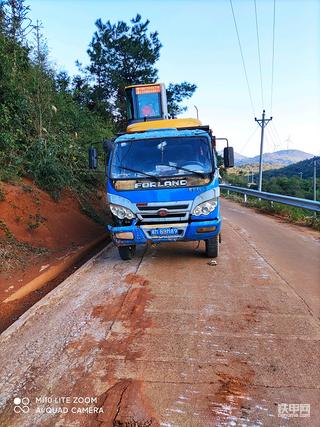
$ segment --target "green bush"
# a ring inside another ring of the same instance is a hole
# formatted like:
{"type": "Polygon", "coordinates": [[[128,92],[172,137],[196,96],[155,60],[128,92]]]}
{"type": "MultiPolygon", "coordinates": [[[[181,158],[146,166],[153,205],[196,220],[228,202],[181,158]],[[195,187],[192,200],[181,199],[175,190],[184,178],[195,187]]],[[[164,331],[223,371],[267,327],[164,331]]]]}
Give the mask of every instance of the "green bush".
{"type": "Polygon", "coordinates": [[[34,61],[32,51],[0,30],[0,181],[14,181],[18,177],[26,176],[31,178],[43,189],[51,193],[56,199],[64,188],[72,188],[77,191],[85,187],[96,186],[98,174],[91,172],[88,168],[87,154],[89,146],[101,142],[112,135],[112,127],[110,123],[106,123],[97,113],[91,111],[85,106],[76,101],[73,95],[72,90],[57,84],[58,78],[55,73],[45,62],[41,63],[34,61]]]}

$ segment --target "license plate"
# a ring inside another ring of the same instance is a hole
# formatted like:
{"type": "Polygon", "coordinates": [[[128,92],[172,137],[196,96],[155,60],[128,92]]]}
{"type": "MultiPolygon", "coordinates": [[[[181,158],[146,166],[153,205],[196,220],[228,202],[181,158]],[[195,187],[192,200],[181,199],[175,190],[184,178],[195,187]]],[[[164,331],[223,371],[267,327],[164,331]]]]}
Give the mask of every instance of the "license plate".
{"type": "Polygon", "coordinates": [[[161,228],[157,229],[154,229],[150,230],[150,235],[153,237],[164,237],[177,236],[178,234],[178,229],[176,228],[161,228]]]}

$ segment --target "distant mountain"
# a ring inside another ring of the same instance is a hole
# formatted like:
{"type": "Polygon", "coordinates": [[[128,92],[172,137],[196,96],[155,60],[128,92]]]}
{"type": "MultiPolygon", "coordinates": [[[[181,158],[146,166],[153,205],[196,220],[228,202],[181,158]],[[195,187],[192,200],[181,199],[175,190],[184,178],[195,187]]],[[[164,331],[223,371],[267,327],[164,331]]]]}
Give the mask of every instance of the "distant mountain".
{"type": "Polygon", "coordinates": [[[320,157],[318,156],[310,159],[304,160],[279,169],[272,169],[264,172],[263,174],[264,178],[269,178],[277,176],[288,176],[286,177],[299,176],[302,171],[302,178],[309,178],[313,176],[313,162],[315,158],[317,162],[317,174],[319,177],[320,157]]]}
{"type": "MultiPolygon", "coordinates": [[[[279,166],[283,165],[284,166],[299,162],[314,157],[314,155],[298,150],[291,149],[289,150],[280,150],[275,152],[269,153],[265,153],[263,156],[263,160],[265,164],[275,165],[279,166]]],[[[259,163],[259,154],[258,156],[236,160],[235,161],[236,166],[240,166],[251,165],[259,163]]]]}
{"type": "Polygon", "coordinates": [[[245,156],[240,154],[241,153],[234,152],[234,159],[235,163],[242,161],[244,161],[249,158],[245,156]]]}
{"type": "MultiPolygon", "coordinates": [[[[234,152],[234,158],[235,164],[238,164],[238,162],[244,161],[249,158],[245,156],[240,154],[241,153],[234,152]]],[[[221,156],[223,156],[223,150],[222,150],[217,153],[221,156]]]]}

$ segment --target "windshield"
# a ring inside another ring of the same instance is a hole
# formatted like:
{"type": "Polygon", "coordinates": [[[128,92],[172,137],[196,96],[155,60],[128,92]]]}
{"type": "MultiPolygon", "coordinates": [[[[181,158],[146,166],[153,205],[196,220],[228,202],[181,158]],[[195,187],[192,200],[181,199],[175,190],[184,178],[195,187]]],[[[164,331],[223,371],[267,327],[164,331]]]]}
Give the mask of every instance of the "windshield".
{"type": "Polygon", "coordinates": [[[212,153],[211,146],[207,138],[201,137],[181,137],[177,138],[167,138],[127,141],[116,145],[112,159],[111,176],[114,179],[146,178],[150,177],[199,175],[208,174],[212,172],[212,153]]]}

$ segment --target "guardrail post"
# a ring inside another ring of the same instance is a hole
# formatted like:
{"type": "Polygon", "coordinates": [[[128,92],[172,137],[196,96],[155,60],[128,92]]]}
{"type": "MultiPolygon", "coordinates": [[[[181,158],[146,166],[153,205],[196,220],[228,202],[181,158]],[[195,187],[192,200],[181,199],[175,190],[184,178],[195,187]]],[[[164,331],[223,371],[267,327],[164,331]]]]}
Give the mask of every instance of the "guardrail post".
{"type": "Polygon", "coordinates": [[[228,189],[227,191],[227,195],[229,196],[230,195],[230,191],[228,189]]]}

